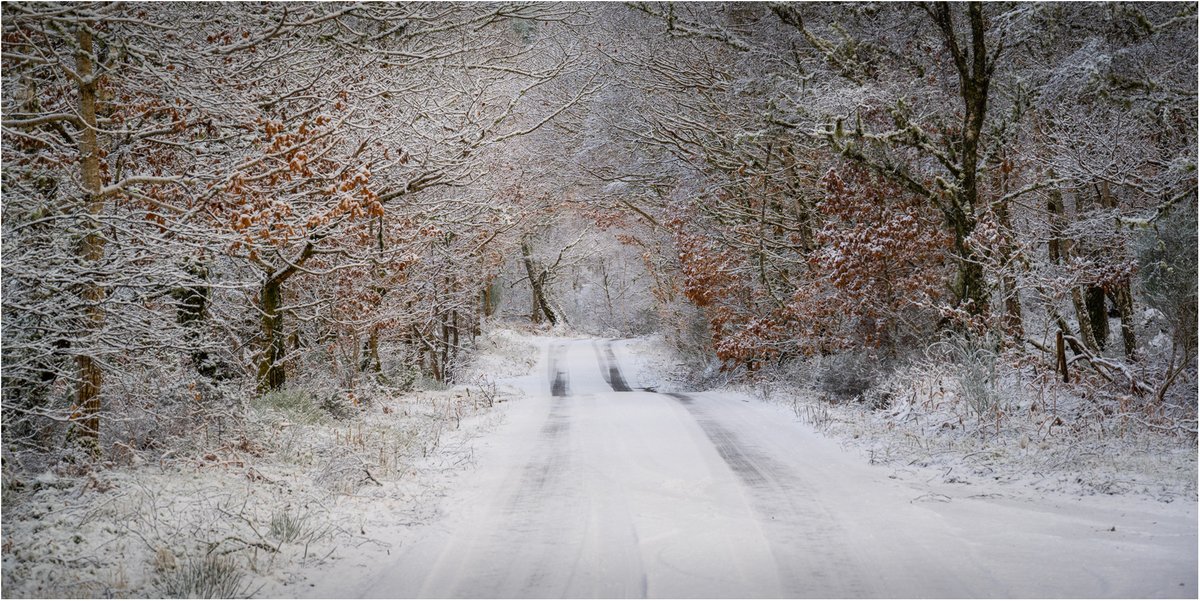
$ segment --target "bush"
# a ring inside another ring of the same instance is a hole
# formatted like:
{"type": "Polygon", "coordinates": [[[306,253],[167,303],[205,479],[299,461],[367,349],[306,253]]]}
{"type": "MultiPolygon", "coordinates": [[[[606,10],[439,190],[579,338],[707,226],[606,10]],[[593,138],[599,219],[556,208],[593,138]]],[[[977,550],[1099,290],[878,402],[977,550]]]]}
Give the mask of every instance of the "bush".
{"type": "Polygon", "coordinates": [[[266,393],[257,398],[253,403],[256,408],[263,410],[270,410],[281,414],[291,421],[303,424],[313,424],[322,421],[326,415],[313,395],[305,391],[295,390],[278,390],[266,393]]]}
{"type": "Polygon", "coordinates": [[[1135,244],[1139,269],[1139,281],[1146,304],[1160,311],[1166,318],[1174,341],[1188,357],[1197,347],[1197,248],[1196,207],[1191,203],[1176,209],[1156,222],[1154,228],[1139,235],[1135,244]]]}
{"type": "Polygon", "coordinates": [[[887,368],[879,359],[864,352],[847,352],[831,357],[820,369],[818,375],[818,387],[820,391],[838,400],[864,399],[868,392],[876,386],[882,376],[887,372],[887,368]]]}
{"type": "Polygon", "coordinates": [[[999,369],[1000,361],[996,350],[996,342],[992,336],[975,337],[960,335],[950,335],[947,339],[932,346],[930,351],[943,354],[956,365],[955,374],[960,394],[976,417],[993,416],[1004,398],[999,387],[1000,373],[999,369]]]}

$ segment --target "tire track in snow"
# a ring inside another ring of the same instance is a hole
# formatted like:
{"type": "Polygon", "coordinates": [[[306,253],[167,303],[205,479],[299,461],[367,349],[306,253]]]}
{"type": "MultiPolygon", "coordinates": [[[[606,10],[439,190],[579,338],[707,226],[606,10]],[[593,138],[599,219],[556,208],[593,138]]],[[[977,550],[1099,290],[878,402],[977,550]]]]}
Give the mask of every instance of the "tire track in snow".
{"type": "Polygon", "coordinates": [[[594,350],[596,354],[601,374],[606,383],[616,392],[628,392],[632,391],[623,376],[613,350],[611,341],[605,341],[603,351],[595,339],[592,344],[594,350]]]}
{"type": "MultiPolygon", "coordinates": [[[[522,469],[517,490],[511,495],[507,513],[518,521],[531,522],[525,526],[536,526],[534,516],[527,511],[528,507],[544,499],[546,490],[552,488],[566,468],[568,454],[563,447],[567,442],[571,425],[567,403],[555,399],[539,432],[538,450],[522,469]]],[[[553,344],[548,349],[549,370],[552,377],[551,394],[555,397],[569,397],[569,374],[565,368],[559,369],[560,356],[565,352],[565,344],[553,344]]],[[[527,532],[535,528],[525,528],[527,532]]]]}
{"type": "Polygon", "coordinates": [[[530,453],[508,471],[508,484],[495,492],[495,499],[486,504],[495,508],[485,513],[488,517],[479,530],[468,535],[466,545],[461,544],[438,575],[437,588],[423,588],[421,596],[448,598],[478,598],[555,597],[561,586],[559,575],[553,571],[561,552],[563,540],[569,540],[574,527],[572,519],[573,506],[564,500],[571,498],[572,485],[568,476],[572,461],[570,450],[572,427],[571,413],[577,402],[588,399],[589,395],[570,397],[569,374],[563,357],[567,345],[556,342],[548,347],[546,362],[552,389],[548,413],[539,427],[529,433],[534,440],[530,453]],[[506,553],[495,555],[494,549],[508,549],[506,553]]]}
{"type": "Polygon", "coordinates": [[[719,454],[725,462],[744,484],[753,489],[759,489],[768,484],[768,478],[759,468],[753,460],[743,451],[736,435],[715,420],[704,415],[696,406],[693,399],[687,395],[679,393],[669,393],[666,395],[674,398],[687,409],[713,444],[719,454]]]}
{"type": "Polygon", "coordinates": [[[551,383],[551,395],[557,397],[570,396],[569,379],[569,374],[565,369],[558,369],[559,357],[565,347],[565,344],[553,344],[548,349],[548,366],[551,383]]]}
{"type": "Polygon", "coordinates": [[[819,502],[813,484],[791,469],[748,443],[710,414],[690,395],[679,393],[666,393],[681,405],[695,420],[724,462],[745,486],[753,508],[762,517],[763,531],[775,556],[780,578],[790,596],[817,597],[864,597],[878,594],[864,588],[856,572],[857,562],[839,547],[845,537],[833,517],[819,502]]]}
{"type": "MultiPolygon", "coordinates": [[[[629,551],[637,548],[637,536],[627,507],[614,503],[593,478],[580,478],[579,470],[588,468],[587,459],[578,455],[579,436],[589,437],[588,429],[572,422],[596,411],[596,397],[591,394],[573,394],[570,386],[572,362],[567,355],[576,345],[558,343],[548,348],[548,361],[553,405],[539,431],[537,449],[521,469],[517,487],[508,500],[502,531],[511,534],[508,547],[514,551],[506,557],[507,570],[491,588],[475,586],[486,596],[525,597],[611,596],[645,596],[647,588],[646,576],[638,555],[629,551]],[[597,556],[607,564],[625,566],[618,572],[641,575],[637,585],[596,578],[597,556]],[[628,533],[615,534],[611,529],[613,524],[631,524],[628,533]],[[613,520],[614,514],[624,517],[613,520]]],[[[600,370],[609,386],[627,386],[615,362],[615,355],[609,347],[606,354],[612,358],[612,368],[600,370]]]]}
{"type": "Polygon", "coordinates": [[[509,514],[517,514],[531,502],[541,497],[545,489],[549,488],[566,467],[565,454],[558,450],[568,436],[570,429],[570,422],[566,405],[557,401],[551,409],[539,433],[539,448],[544,450],[524,466],[520,480],[520,485],[510,502],[509,514]]]}
{"type": "Polygon", "coordinates": [[[493,582],[476,582],[466,596],[509,597],[532,594],[554,596],[553,591],[563,585],[557,582],[564,575],[553,572],[563,548],[562,541],[571,539],[578,507],[563,501],[578,495],[571,495],[571,484],[567,476],[570,463],[571,407],[578,401],[586,401],[591,395],[573,396],[570,402],[558,397],[571,397],[569,372],[561,360],[567,349],[566,344],[554,344],[547,351],[553,401],[546,419],[538,433],[537,450],[520,470],[516,490],[508,497],[504,517],[507,527],[499,530],[512,539],[514,552],[506,558],[509,568],[501,574],[494,574],[493,582]],[[548,524],[560,527],[547,529],[548,524]]]}

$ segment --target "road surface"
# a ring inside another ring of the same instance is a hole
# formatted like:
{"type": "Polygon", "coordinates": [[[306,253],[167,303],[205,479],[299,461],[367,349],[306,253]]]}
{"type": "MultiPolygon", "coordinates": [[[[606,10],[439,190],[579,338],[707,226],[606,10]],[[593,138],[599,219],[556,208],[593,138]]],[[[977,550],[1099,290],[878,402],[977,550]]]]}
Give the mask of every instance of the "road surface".
{"type": "Polygon", "coordinates": [[[664,394],[638,389],[637,376],[622,368],[624,348],[608,340],[547,340],[541,370],[524,384],[528,397],[511,402],[505,423],[478,443],[480,460],[445,500],[442,519],[417,531],[362,583],[341,582],[313,593],[375,597],[738,597],[1192,597],[1197,593],[1196,503],[1165,504],[1104,499],[1021,501],[1005,495],[973,495],[969,487],[902,482],[807,429],[780,408],[717,393],[664,394]]]}

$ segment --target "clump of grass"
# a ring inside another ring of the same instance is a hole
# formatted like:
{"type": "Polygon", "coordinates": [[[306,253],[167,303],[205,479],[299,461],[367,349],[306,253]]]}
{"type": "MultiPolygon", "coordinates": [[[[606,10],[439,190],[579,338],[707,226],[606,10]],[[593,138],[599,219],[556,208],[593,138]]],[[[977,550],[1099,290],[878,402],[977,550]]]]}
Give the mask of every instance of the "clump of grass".
{"type": "Polygon", "coordinates": [[[269,536],[283,543],[290,543],[302,540],[314,538],[317,533],[309,523],[309,516],[297,514],[285,510],[273,514],[270,521],[269,536]]]}
{"type": "Polygon", "coordinates": [[[253,405],[260,410],[269,410],[281,414],[289,420],[301,424],[314,424],[323,420],[325,414],[317,400],[313,395],[305,391],[297,390],[280,390],[268,392],[253,400],[253,405]]]}
{"type": "Polygon", "coordinates": [[[954,377],[957,381],[959,392],[971,412],[982,422],[990,418],[998,420],[1002,403],[1006,400],[1000,386],[1000,360],[995,339],[990,336],[975,337],[959,336],[952,336],[947,339],[935,344],[930,349],[937,348],[942,352],[954,363],[955,369],[954,377]]]}
{"type": "Polygon", "coordinates": [[[986,351],[978,351],[970,356],[961,364],[962,370],[958,377],[961,390],[970,407],[978,417],[984,417],[992,415],[1000,404],[1001,396],[997,385],[998,381],[997,362],[994,354],[986,351]]]}
{"type": "Polygon", "coordinates": [[[246,576],[230,558],[210,554],[197,561],[190,559],[177,569],[169,569],[161,573],[157,585],[158,592],[165,598],[231,598],[248,596],[247,585],[242,584],[246,576]]]}

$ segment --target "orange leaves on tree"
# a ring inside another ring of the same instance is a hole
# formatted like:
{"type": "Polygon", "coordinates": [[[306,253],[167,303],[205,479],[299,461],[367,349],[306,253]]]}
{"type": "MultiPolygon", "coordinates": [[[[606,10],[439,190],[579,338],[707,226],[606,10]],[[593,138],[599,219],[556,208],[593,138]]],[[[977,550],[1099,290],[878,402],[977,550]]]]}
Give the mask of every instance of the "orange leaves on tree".
{"type": "Polygon", "coordinates": [[[826,220],[815,237],[821,249],[810,259],[814,269],[830,283],[833,300],[839,301],[846,315],[856,318],[860,325],[858,333],[869,346],[885,343],[897,325],[896,320],[900,312],[920,306],[929,306],[940,298],[945,277],[945,254],[952,241],[940,226],[939,217],[925,199],[913,195],[857,166],[847,165],[836,171],[830,171],[824,179],[827,195],[817,208],[826,220]]]}

